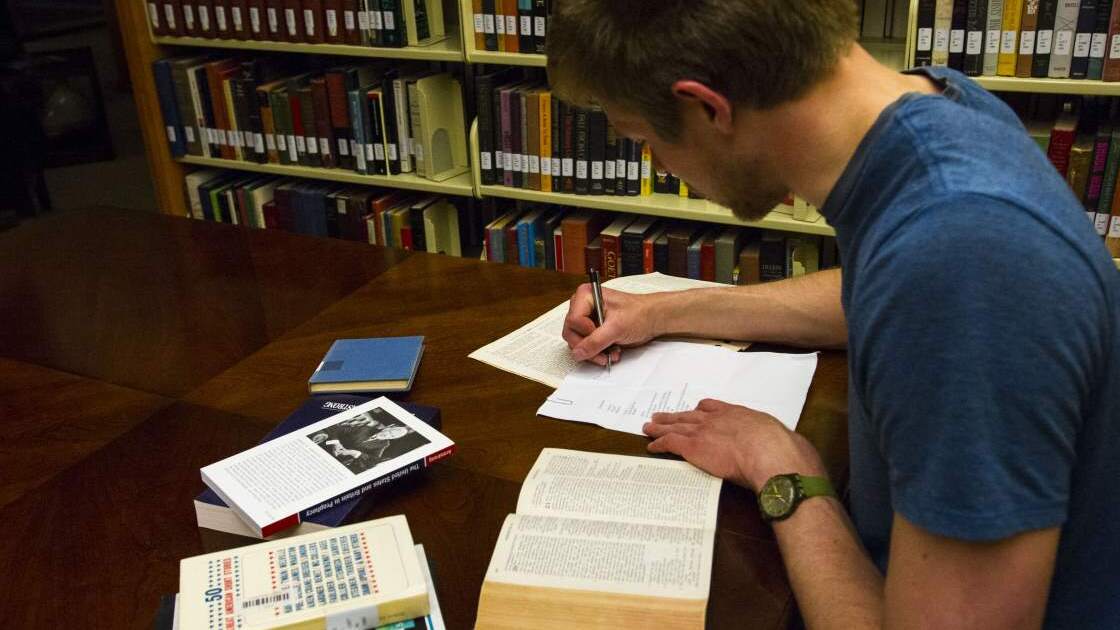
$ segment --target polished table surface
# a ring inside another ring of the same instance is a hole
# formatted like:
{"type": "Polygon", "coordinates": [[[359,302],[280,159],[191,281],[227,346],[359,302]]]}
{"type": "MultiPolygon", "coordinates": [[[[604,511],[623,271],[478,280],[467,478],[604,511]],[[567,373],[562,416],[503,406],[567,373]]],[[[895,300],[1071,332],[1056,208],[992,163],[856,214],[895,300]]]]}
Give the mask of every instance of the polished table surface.
{"type": "MultiPolygon", "coordinates": [[[[502,520],[514,510],[521,482],[544,446],[643,455],[647,439],[590,426],[535,417],[535,411],[551,389],[467,358],[469,352],[517,328],[570,296],[581,276],[140,213],[102,208],[39,218],[0,235],[0,521],[6,530],[0,544],[0,628],[148,628],[161,595],[178,591],[178,559],[254,541],[196,528],[192,498],[203,489],[198,468],[250,447],[306,398],[306,379],[335,338],[426,335],[426,352],[408,400],[441,408],[444,432],[458,444],[457,454],[425,475],[379,494],[365,518],[403,513],[433,562],[440,601],[449,629],[472,627],[480,587],[502,520]]],[[[724,484],[708,614],[709,628],[782,627],[793,617],[795,605],[776,544],[747,490],[724,484]]],[[[820,449],[834,478],[842,484],[847,474],[845,354],[824,351],[798,429],[820,449]]]]}

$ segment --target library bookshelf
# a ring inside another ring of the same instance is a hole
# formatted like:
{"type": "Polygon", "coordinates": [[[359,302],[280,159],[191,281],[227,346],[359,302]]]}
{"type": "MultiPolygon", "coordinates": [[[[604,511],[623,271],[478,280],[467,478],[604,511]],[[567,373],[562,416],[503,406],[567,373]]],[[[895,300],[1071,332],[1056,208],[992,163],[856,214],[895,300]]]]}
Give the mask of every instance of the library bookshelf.
{"type": "Polygon", "coordinates": [[[154,43],[165,46],[182,46],[221,49],[278,52],[305,54],[373,58],[432,61],[460,62],[464,59],[458,32],[451,32],[446,39],[428,46],[388,47],[376,47],[334,44],[315,44],[246,40],[164,36],[153,37],[154,43]]]}

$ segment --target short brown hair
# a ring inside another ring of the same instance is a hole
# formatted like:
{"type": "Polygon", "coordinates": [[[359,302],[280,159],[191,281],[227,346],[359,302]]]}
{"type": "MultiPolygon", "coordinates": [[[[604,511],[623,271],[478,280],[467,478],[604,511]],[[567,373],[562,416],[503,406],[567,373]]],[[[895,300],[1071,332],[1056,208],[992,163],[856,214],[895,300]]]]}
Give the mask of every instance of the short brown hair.
{"type": "Polygon", "coordinates": [[[733,103],[755,109],[767,109],[799,97],[831,71],[857,36],[859,18],[854,0],[555,0],[548,39],[548,74],[554,91],[572,102],[586,103],[604,99],[633,109],[644,117],[663,138],[673,141],[678,138],[679,110],[670,86],[680,79],[693,79],[727,96],[733,103]]]}

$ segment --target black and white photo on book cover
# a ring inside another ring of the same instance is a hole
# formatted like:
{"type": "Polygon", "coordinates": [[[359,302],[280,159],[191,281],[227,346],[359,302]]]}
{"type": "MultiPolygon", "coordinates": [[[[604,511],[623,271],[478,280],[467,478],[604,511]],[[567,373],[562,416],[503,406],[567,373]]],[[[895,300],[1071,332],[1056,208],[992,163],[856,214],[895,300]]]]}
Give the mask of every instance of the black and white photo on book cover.
{"type": "Polygon", "coordinates": [[[378,465],[429,443],[428,439],[381,408],[374,408],[340,420],[333,425],[310,432],[306,436],[354,474],[359,474],[378,465]]]}

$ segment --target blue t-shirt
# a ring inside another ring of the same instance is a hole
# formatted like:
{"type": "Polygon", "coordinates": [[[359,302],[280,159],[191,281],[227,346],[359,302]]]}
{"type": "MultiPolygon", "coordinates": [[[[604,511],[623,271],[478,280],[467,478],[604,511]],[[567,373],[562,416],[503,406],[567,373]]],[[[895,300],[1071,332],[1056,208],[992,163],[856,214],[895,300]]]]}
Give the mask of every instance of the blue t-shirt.
{"type": "Polygon", "coordinates": [[[942,95],[907,94],[885,110],[865,138],[821,211],[835,228],[843,265],[842,301],[849,327],[851,512],[861,538],[881,570],[886,571],[893,513],[930,532],[965,541],[996,541],[1029,530],[1061,526],[1061,536],[1046,616],[1046,627],[1120,627],[1120,323],[1120,276],[1075,196],[1006,105],[958,72],[945,69],[922,69],[944,87],[942,95]]]}

